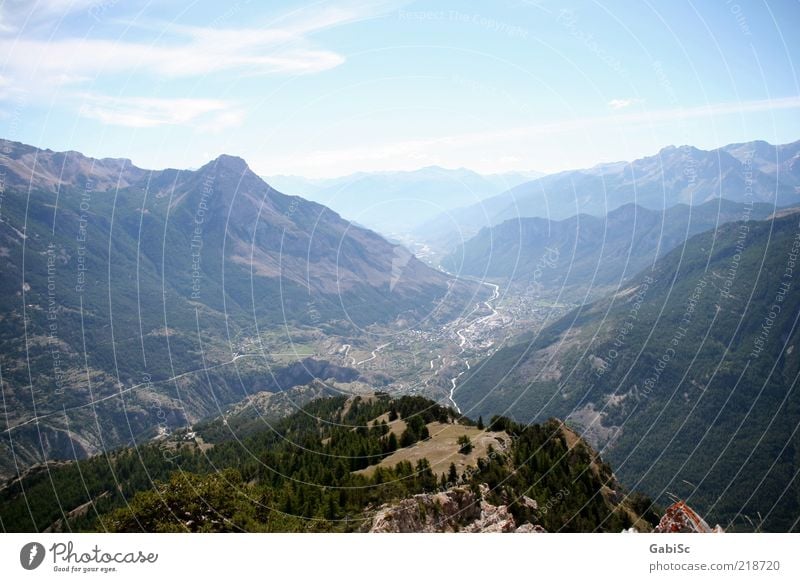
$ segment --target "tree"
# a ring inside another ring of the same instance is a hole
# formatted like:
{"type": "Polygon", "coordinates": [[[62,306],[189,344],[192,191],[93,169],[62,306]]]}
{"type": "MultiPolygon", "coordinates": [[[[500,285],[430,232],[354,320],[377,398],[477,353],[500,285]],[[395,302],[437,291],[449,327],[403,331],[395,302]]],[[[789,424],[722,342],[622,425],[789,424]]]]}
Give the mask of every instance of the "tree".
{"type": "Polygon", "coordinates": [[[403,448],[410,446],[416,442],[416,435],[412,434],[414,433],[408,428],[402,432],[400,440],[400,446],[403,448]]]}
{"type": "Polygon", "coordinates": [[[423,434],[423,429],[427,426],[423,417],[419,415],[416,415],[406,419],[408,429],[418,437],[423,434]]]}
{"type": "Polygon", "coordinates": [[[477,422],[477,426],[478,430],[484,430],[484,423],[481,415],[479,418],[477,422]]]}
{"type": "Polygon", "coordinates": [[[415,479],[419,488],[425,491],[429,491],[435,489],[437,485],[437,481],[435,475],[434,475],[429,462],[426,458],[422,458],[417,463],[415,467],[415,479]]]}
{"type": "Polygon", "coordinates": [[[387,448],[388,452],[393,452],[397,450],[398,446],[398,441],[395,433],[390,431],[388,438],[387,444],[387,448]]]}
{"type": "Polygon", "coordinates": [[[473,446],[470,439],[467,435],[463,435],[458,438],[457,443],[459,446],[459,452],[462,454],[467,455],[471,453],[473,449],[473,446]]]}
{"type": "Polygon", "coordinates": [[[447,480],[449,483],[454,484],[456,483],[458,479],[457,470],[455,464],[451,462],[448,473],[447,480]]]}

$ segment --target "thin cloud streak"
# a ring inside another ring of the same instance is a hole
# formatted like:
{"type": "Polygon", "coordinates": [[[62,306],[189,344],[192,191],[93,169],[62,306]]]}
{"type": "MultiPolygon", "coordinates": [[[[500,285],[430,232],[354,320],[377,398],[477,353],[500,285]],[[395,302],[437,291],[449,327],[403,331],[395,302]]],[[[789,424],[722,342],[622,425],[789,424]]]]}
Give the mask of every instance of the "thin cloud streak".
{"type": "Polygon", "coordinates": [[[608,106],[612,109],[617,110],[627,108],[633,105],[638,104],[643,102],[643,100],[638,98],[628,98],[624,99],[613,99],[609,101],[608,106]]]}
{"type": "Polygon", "coordinates": [[[235,111],[229,103],[220,100],[202,99],[112,98],[85,93],[83,104],[78,113],[83,117],[95,119],[107,124],[135,128],[147,128],[168,125],[178,125],[198,122],[200,127],[206,127],[217,131],[241,124],[243,117],[239,112],[235,111]]]}
{"type": "Polygon", "coordinates": [[[351,148],[341,148],[292,153],[280,158],[272,158],[262,165],[265,174],[276,168],[290,168],[293,173],[315,175],[323,168],[329,168],[334,172],[348,165],[362,165],[366,162],[386,162],[387,168],[399,160],[416,160],[423,165],[441,163],[448,151],[475,146],[484,148],[489,144],[502,144],[539,136],[577,133],[585,133],[591,129],[602,129],[606,131],[622,127],[628,128],[658,126],[694,119],[712,118],[719,116],[800,108],[800,95],[782,98],[734,103],[722,103],[686,108],[621,113],[603,116],[576,118],[568,120],[503,130],[476,132],[413,140],[409,140],[351,148]],[[302,168],[298,167],[298,155],[302,155],[302,168]]]}
{"type": "Polygon", "coordinates": [[[252,74],[305,74],[319,72],[341,65],[345,57],[331,51],[298,46],[306,41],[302,39],[291,40],[290,45],[277,43],[261,30],[239,30],[206,31],[178,44],[153,44],[91,39],[68,39],[49,42],[36,40],[0,41],[0,51],[12,55],[8,68],[18,80],[47,78],[52,79],[67,73],[81,79],[121,73],[130,74],[134,72],[166,78],[177,78],[207,75],[224,71],[241,71],[252,74]]]}

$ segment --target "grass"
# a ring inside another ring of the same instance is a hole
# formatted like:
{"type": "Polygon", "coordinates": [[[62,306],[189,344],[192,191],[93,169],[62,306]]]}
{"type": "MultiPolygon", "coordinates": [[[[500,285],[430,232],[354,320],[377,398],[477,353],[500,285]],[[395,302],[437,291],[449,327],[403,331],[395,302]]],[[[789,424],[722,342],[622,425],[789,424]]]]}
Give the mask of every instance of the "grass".
{"type": "Polygon", "coordinates": [[[389,413],[385,413],[377,418],[376,421],[380,423],[385,420],[389,426],[390,432],[395,434],[399,439],[407,427],[406,421],[400,418],[393,421],[389,421],[389,413]]]}
{"type": "MultiPolygon", "coordinates": [[[[473,427],[455,424],[447,424],[432,422],[427,425],[430,434],[430,438],[403,449],[399,449],[376,465],[371,466],[357,472],[368,476],[372,475],[376,466],[391,467],[402,461],[408,461],[414,465],[422,458],[428,459],[434,474],[447,474],[451,463],[455,464],[459,476],[470,466],[475,467],[479,458],[486,457],[489,445],[500,451],[506,449],[511,441],[506,432],[490,432],[473,427]],[[460,453],[457,439],[464,435],[470,436],[474,449],[466,455],[460,453]]],[[[393,430],[397,430],[395,423],[404,423],[401,419],[391,424],[393,430]]]]}

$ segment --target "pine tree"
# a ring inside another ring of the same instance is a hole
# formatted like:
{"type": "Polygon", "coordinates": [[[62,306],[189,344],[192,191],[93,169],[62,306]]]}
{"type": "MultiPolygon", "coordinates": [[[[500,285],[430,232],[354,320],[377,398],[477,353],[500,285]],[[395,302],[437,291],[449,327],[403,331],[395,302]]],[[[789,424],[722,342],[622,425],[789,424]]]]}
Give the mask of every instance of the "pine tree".
{"type": "Polygon", "coordinates": [[[388,452],[393,452],[397,450],[398,446],[398,441],[395,432],[390,432],[388,437],[387,446],[388,452]]]}
{"type": "Polygon", "coordinates": [[[447,479],[449,483],[454,484],[456,483],[458,479],[457,470],[455,464],[451,462],[450,466],[449,467],[448,475],[447,479]]]}
{"type": "Polygon", "coordinates": [[[426,440],[430,437],[429,430],[427,426],[423,425],[419,432],[419,440],[426,440]]]}
{"type": "Polygon", "coordinates": [[[466,435],[461,435],[463,436],[458,437],[457,444],[460,446],[459,451],[462,454],[467,455],[471,453],[473,448],[470,438],[466,435]]]}

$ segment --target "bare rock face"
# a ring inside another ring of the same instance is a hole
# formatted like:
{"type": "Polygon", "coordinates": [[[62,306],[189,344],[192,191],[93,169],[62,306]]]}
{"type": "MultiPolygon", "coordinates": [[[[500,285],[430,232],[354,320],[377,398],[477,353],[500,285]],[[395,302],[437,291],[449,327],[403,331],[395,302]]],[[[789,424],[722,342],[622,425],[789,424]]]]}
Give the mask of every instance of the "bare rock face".
{"type": "Polygon", "coordinates": [[[452,488],[442,492],[431,494],[418,494],[392,505],[383,505],[374,516],[369,532],[409,533],[414,532],[450,532],[459,531],[462,524],[472,522],[480,517],[480,503],[475,494],[466,486],[452,488]]]}
{"type": "Polygon", "coordinates": [[[459,486],[435,493],[414,495],[397,503],[383,506],[377,511],[367,530],[372,533],[425,533],[448,532],[492,533],[517,532],[521,533],[542,532],[546,531],[540,526],[527,523],[518,526],[506,505],[494,505],[485,500],[489,492],[488,486],[482,484],[477,495],[468,486],[459,486]]]}
{"type": "Polygon", "coordinates": [[[653,533],[723,533],[724,529],[718,524],[712,529],[708,523],[683,501],[678,501],[667,508],[664,515],[655,529],[653,533]]]}
{"type": "Polygon", "coordinates": [[[536,525],[528,523],[524,523],[515,530],[515,533],[547,533],[545,529],[540,525],[536,524],[536,525]]]}
{"type": "Polygon", "coordinates": [[[485,500],[489,493],[489,487],[485,484],[481,484],[479,488],[481,497],[480,506],[480,517],[465,527],[463,531],[478,533],[504,533],[516,531],[516,524],[506,505],[492,505],[485,500]]]}

